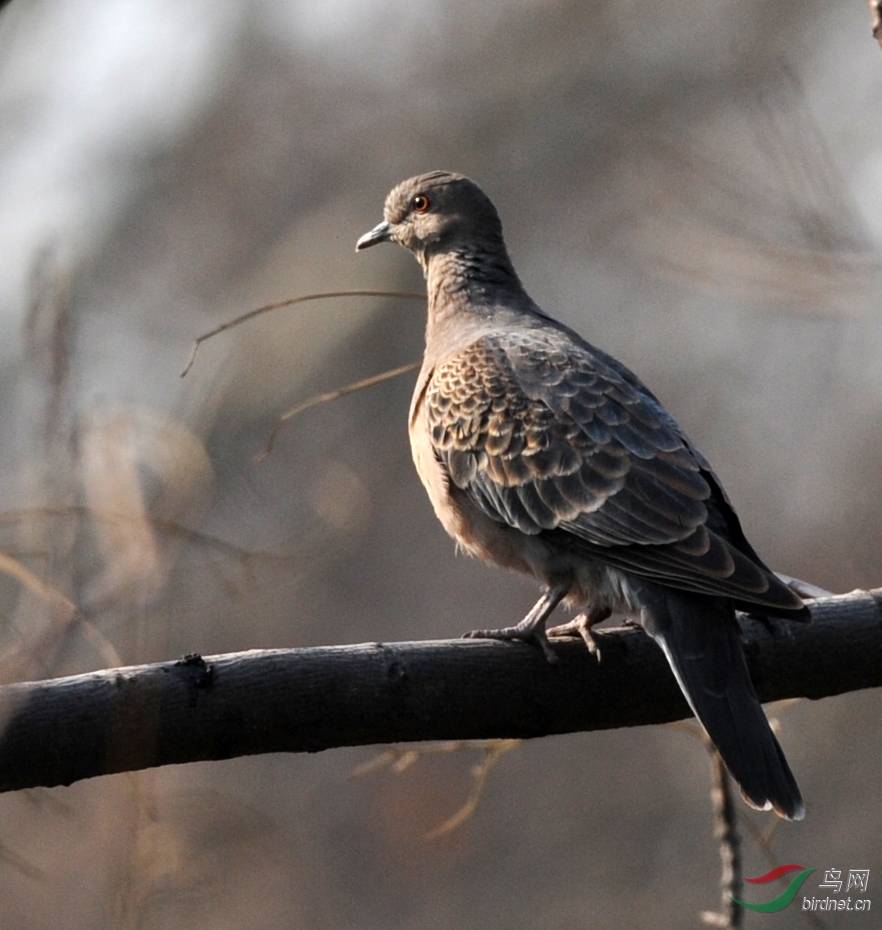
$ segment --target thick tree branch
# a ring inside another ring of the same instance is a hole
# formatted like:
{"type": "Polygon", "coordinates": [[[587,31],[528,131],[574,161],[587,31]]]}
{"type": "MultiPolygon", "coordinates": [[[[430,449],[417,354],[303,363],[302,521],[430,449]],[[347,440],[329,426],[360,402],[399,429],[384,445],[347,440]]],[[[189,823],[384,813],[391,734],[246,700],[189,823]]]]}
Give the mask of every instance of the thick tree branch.
{"type": "MultiPolygon", "coordinates": [[[[588,654],[581,641],[561,641],[555,647],[561,662],[550,666],[538,650],[523,645],[473,640],[359,645],[251,652],[118,669],[55,680],[8,685],[0,688],[0,791],[65,784],[93,776],[163,765],[271,752],[312,752],[340,746],[425,740],[536,736],[667,722],[690,715],[659,648],[639,629],[620,629],[602,634],[600,664],[588,654]]],[[[745,618],[748,657],[758,693],[763,701],[797,697],[818,698],[882,685],[882,589],[813,601],[811,625],[779,621],[770,626],[745,618]]]]}

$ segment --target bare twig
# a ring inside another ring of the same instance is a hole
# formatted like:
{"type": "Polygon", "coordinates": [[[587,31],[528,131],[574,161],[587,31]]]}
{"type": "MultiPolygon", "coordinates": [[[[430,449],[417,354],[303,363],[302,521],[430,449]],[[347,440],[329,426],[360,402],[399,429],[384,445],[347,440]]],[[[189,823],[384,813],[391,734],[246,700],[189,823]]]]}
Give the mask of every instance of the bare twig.
{"type": "Polygon", "coordinates": [[[461,808],[443,823],[425,835],[427,840],[433,840],[457,829],[470,819],[476,810],[484,789],[489,773],[503,755],[510,751],[520,744],[521,740],[514,739],[490,740],[484,751],[484,758],[473,770],[474,780],[469,796],[461,808]]]}
{"type": "Polygon", "coordinates": [[[280,432],[286,422],[306,410],[323,403],[330,402],[352,393],[390,380],[419,368],[421,362],[414,362],[357,381],[340,388],[314,396],[290,409],[280,416],[264,448],[256,457],[256,463],[261,463],[270,455],[280,432]]]}
{"type": "Polygon", "coordinates": [[[22,562],[0,551],[0,574],[5,574],[19,582],[22,586],[30,591],[53,608],[71,616],[79,616],[79,611],[75,604],[58,589],[25,566],[22,562]]]}
{"type": "MultiPolygon", "coordinates": [[[[60,259],[56,246],[50,243],[36,255],[31,274],[28,308],[22,323],[22,372],[24,409],[20,420],[26,427],[21,450],[22,481],[29,499],[59,506],[75,502],[79,488],[80,456],[76,425],[77,417],[71,379],[74,326],[71,273],[60,259]]],[[[32,595],[19,599],[15,612],[4,622],[17,632],[14,644],[0,655],[0,678],[9,681],[25,676],[49,674],[70,631],[79,623],[77,574],[73,568],[77,546],[76,528],[73,524],[51,528],[44,525],[21,523],[12,544],[17,554],[27,553],[28,565],[9,554],[8,544],[0,560],[0,570],[16,579],[32,595]]]]}
{"type": "Polygon", "coordinates": [[[732,783],[722,759],[710,741],[705,740],[709,752],[712,784],[711,792],[715,821],[715,836],[720,840],[721,872],[720,884],[721,892],[721,909],[717,912],[703,912],[701,916],[704,923],[722,930],[737,930],[742,924],[743,909],[738,906],[733,899],[741,897],[742,881],[742,864],[736,811],[732,795],[732,783]]]}
{"type": "MultiPolygon", "coordinates": [[[[767,862],[770,868],[775,868],[782,864],[780,860],[771,849],[771,841],[779,826],[783,821],[777,818],[772,819],[761,830],[750,817],[742,817],[741,822],[753,838],[758,849],[767,862]]],[[[819,930],[827,930],[828,925],[815,912],[809,911],[800,912],[806,923],[819,930]]]]}
{"type": "MultiPolygon", "coordinates": [[[[194,546],[217,551],[240,560],[244,563],[255,561],[290,561],[292,556],[262,551],[249,550],[214,536],[197,531],[176,522],[151,515],[148,519],[151,525],[157,532],[174,539],[182,540],[194,546]]],[[[81,519],[109,525],[126,525],[140,519],[129,514],[97,509],[79,505],[60,507],[37,507],[8,511],[0,511],[0,527],[57,519],[81,519]]]]}
{"type": "Polygon", "coordinates": [[[25,876],[36,881],[42,881],[45,877],[45,871],[4,844],[0,843],[0,860],[20,873],[25,876]]]}
{"type": "Polygon", "coordinates": [[[363,296],[370,297],[383,297],[426,300],[426,295],[418,292],[375,290],[342,290],[304,295],[271,303],[252,310],[220,325],[196,338],[188,361],[181,373],[182,378],[188,374],[194,363],[201,344],[213,337],[251,320],[258,316],[271,311],[310,301],[343,297],[363,296]]]}
{"type": "Polygon", "coordinates": [[[403,772],[425,756],[473,751],[480,751],[483,755],[483,760],[472,769],[474,778],[472,788],[466,801],[451,817],[426,835],[426,840],[432,840],[457,829],[470,819],[477,808],[489,773],[502,756],[516,747],[522,741],[514,739],[495,739],[491,740],[453,740],[414,749],[403,749],[396,747],[388,747],[380,755],[357,767],[352,775],[359,777],[387,767],[397,774],[403,772]]]}

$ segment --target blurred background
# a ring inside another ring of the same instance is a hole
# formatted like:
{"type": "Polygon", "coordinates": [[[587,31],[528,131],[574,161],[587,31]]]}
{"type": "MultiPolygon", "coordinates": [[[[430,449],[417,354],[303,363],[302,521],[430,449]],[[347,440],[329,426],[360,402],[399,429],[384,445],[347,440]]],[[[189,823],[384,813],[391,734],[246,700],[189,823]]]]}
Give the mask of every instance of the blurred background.
{"type": "MultiPolygon", "coordinates": [[[[421,289],[417,263],[393,246],[355,255],[354,241],[380,220],[386,191],[403,177],[440,167],[472,175],[497,203],[520,277],[538,303],[635,369],[675,414],[720,473],[755,547],[776,568],[836,591],[882,585],[882,274],[882,56],[860,0],[594,0],[423,0],[114,0],[15,0],[0,11],[0,668],[3,682],[250,648],[447,637],[520,619],[537,596],[531,583],[459,557],[434,518],[411,464],[405,426],[413,374],[306,412],[289,422],[267,462],[254,464],[281,412],[315,394],[420,358],[425,311],[419,302],[360,298],[310,303],[266,316],[207,342],[188,377],[179,378],[195,336],[266,301],[341,288],[421,289]]],[[[183,766],[0,797],[0,926],[14,928],[417,928],[693,927],[720,897],[705,751],[692,728],[683,725],[545,739],[521,745],[493,768],[475,815],[454,833],[425,838],[466,802],[477,752],[425,756],[404,771],[352,775],[380,750],[362,749],[183,766]]],[[[870,872],[868,898],[882,887],[881,695],[866,692],[772,709],[809,809],[804,824],[779,824],[766,848],[756,838],[774,824],[743,807],[745,875],[761,875],[775,861],[870,872]]],[[[872,917],[846,913],[812,921],[793,907],[777,915],[747,915],[747,926],[870,926],[872,917]]]]}

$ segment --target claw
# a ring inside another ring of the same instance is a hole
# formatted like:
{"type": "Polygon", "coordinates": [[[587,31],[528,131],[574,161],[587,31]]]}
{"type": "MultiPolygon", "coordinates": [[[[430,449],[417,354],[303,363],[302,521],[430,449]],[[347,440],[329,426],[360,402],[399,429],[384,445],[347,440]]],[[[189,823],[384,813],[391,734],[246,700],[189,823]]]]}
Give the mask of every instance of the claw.
{"type": "Polygon", "coordinates": [[[559,661],[548,640],[545,630],[545,624],[549,616],[567,593],[569,586],[559,585],[546,591],[522,621],[515,626],[494,630],[476,630],[465,633],[463,638],[483,638],[507,641],[515,640],[539,647],[551,665],[559,661]]]}
{"type": "Polygon", "coordinates": [[[567,623],[557,626],[546,631],[548,636],[580,635],[591,654],[595,656],[597,662],[601,661],[601,653],[596,639],[591,630],[592,626],[605,620],[611,615],[612,611],[607,608],[600,609],[590,609],[578,615],[567,623]]]}
{"type": "Polygon", "coordinates": [[[510,642],[519,641],[541,649],[547,661],[551,664],[557,663],[559,659],[550,644],[545,631],[541,629],[525,630],[518,626],[492,630],[475,630],[464,633],[462,638],[491,639],[510,642]]]}

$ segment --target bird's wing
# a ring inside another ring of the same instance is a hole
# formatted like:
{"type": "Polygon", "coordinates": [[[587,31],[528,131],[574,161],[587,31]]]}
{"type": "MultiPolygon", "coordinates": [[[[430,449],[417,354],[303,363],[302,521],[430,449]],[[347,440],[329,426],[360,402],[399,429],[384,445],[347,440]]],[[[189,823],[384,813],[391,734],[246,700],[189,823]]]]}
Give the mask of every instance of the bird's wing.
{"type": "Polygon", "coordinates": [[[425,402],[430,440],[448,479],[488,516],[530,535],[544,534],[564,546],[577,548],[612,565],[673,586],[788,609],[797,609],[801,602],[764,567],[726,538],[725,524],[736,520],[711,471],[667,412],[629,371],[562,330],[540,327],[486,334],[436,367],[426,389],[425,402]]]}

